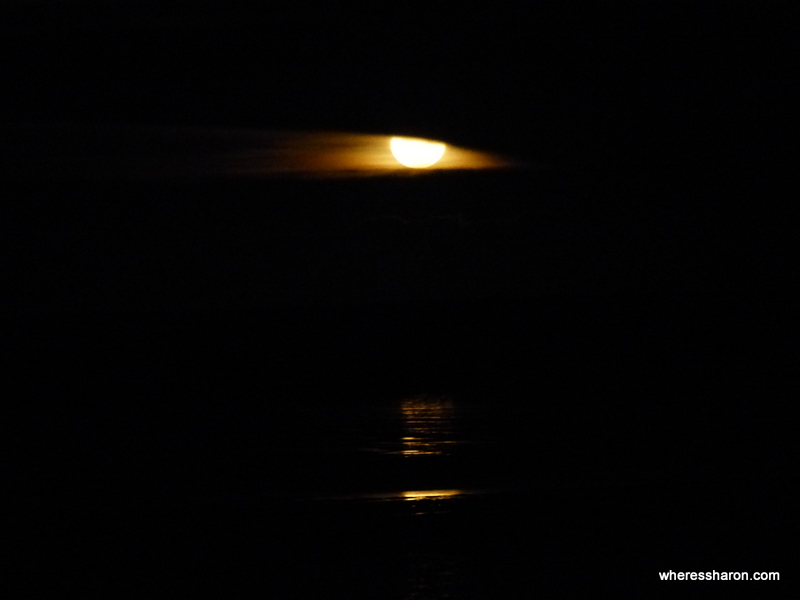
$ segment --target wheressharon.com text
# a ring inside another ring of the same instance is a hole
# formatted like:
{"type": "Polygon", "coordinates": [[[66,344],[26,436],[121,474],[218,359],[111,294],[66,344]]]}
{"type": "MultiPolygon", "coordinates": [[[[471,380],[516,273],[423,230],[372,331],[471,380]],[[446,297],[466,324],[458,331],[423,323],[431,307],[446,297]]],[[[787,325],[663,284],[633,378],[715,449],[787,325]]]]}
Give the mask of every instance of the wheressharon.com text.
{"type": "Polygon", "coordinates": [[[780,576],[779,572],[746,572],[710,571],[704,572],[682,571],[676,572],[671,570],[666,572],[659,572],[659,578],[663,581],[780,581],[780,576]]]}

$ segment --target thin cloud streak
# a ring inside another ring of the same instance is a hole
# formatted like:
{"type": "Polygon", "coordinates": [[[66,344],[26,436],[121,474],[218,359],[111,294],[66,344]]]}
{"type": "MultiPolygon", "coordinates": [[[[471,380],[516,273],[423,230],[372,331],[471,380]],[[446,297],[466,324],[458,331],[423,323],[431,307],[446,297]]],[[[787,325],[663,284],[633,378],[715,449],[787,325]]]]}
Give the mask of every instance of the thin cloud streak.
{"type": "Polygon", "coordinates": [[[513,161],[493,154],[448,145],[443,158],[428,169],[410,169],[398,163],[391,152],[388,135],[316,131],[308,132],[112,126],[44,125],[3,127],[2,134],[6,160],[2,170],[5,178],[130,179],[192,179],[212,177],[307,177],[332,178],[389,175],[413,172],[510,168],[520,166],[513,161]]]}

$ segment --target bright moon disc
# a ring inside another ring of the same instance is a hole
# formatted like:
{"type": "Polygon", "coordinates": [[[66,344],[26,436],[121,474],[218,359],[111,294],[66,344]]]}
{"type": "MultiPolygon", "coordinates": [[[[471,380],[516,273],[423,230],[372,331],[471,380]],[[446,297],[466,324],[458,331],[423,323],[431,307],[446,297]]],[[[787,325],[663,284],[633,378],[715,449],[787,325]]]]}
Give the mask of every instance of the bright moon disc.
{"type": "Polygon", "coordinates": [[[426,168],[438,162],[442,157],[445,151],[445,144],[416,139],[397,137],[393,137],[390,141],[390,146],[392,153],[398,162],[407,167],[412,168],[426,168]]]}

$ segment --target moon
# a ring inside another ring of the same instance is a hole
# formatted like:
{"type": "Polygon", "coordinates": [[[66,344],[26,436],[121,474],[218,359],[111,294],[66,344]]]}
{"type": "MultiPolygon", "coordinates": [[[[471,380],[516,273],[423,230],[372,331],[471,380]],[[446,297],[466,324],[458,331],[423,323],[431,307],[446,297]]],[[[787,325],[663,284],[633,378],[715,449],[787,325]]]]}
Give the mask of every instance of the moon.
{"type": "Polygon", "coordinates": [[[444,154],[446,147],[444,143],[427,141],[419,139],[399,137],[392,137],[390,141],[390,146],[392,154],[399,163],[410,168],[426,168],[431,166],[438,162],[444,154]]]}

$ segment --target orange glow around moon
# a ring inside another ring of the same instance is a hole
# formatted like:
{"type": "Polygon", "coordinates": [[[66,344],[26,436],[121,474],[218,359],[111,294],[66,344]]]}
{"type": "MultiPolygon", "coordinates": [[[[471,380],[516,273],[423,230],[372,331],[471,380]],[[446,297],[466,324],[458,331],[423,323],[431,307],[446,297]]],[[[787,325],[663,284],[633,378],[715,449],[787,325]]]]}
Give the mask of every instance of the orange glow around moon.
{"type": "Polygon", "coordinates": [[[452,489],[445,489],[441,490],[430,490],[408,491],[400,492],[403,499],[408,501],[421,500],[440,500],[452,498],[463,494],[462,490],[452,489]]]}
{"type": "Polygon", "coordinates": [[[392,137],[390,141],[390,147],[393,155],[399,163],[410,168],[427,168],[437,163],[445,153],[446,147],[444,143],[410,138],[398,137],[392,137]]]}
{"type": "Polygon", "coordinates": [[[384,175],[403,172],[416,172],[447,170],[470,170],[512,167],[511,162],[501,157],[487,153],[465,149],[439,141],[384,135],[330,132],[310,132],[306,133],[281,133],[274,138],[263,163],[264,167],[275,173],[294,173],[315,177],[346,177],[384,175]]]}
{"type": "Polygon", "coordinates": [[[15,175],[35,177],[49,176],[71,178],[191,179],[212,177],[350,178],[448,170],[479,170],[515,167],[516,163],[494,154],[471,150],[440,141],[389,135],[317,131],[278,131],[108,126],[37,126],[1,127],[0,133],[13,151],[15,175]]]}

